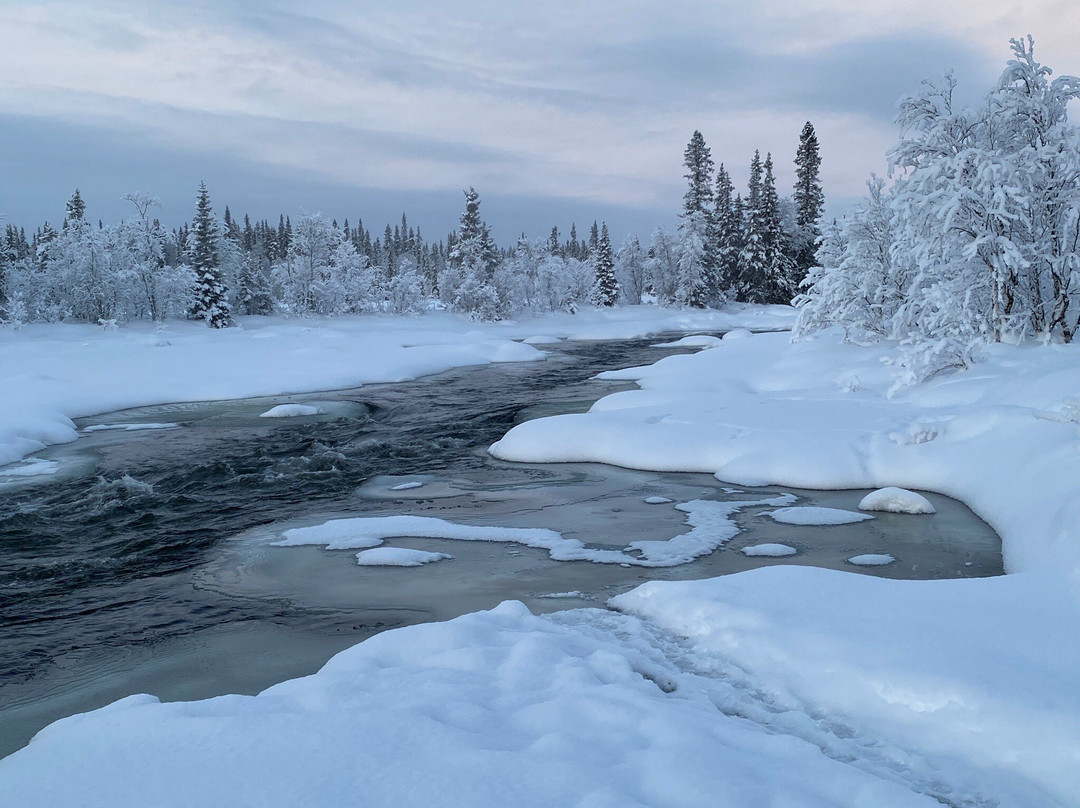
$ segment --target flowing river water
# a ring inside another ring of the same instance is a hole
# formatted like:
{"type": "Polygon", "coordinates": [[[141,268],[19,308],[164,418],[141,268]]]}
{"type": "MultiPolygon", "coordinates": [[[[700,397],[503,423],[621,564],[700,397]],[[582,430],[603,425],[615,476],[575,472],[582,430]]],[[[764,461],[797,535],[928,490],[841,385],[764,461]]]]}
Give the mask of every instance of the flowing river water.
{"type": "Polygon", "coordinates": [[[773,563],[808,564],[900,578],[948,578],[1003,574],[1000,541],[991,529],[955,500],[928,494],[938,511],[932,516],[877,514],[873,521],[837,526],[804,527],[775,523],[752,506],[738,512],[741,533],[718,551],[683,566],[651,569],[550,560],[546,551],[514,545],[422,539],[391,540],[395,546],[450,553],[454,559],[414,568],[358,567],[353,554],[310,547],[273,547],[282,530],[340,516],[414,514],[479,525],[550,528],[598,547],[620,548],[637,539],[666,539],[686,531],[685,516],[672,505],[692,499],[751,500],[790,491],[802,504],[854,509],[864,491],[803,491],[787,488],[729,488],[709,475],[642,472],[592,464],[527,465],[495,461],[484,450],[521,419],[585,410],[595,399],[627,385],[591,380],[601,370],[646,364],[688,349],[654,348],[655,339],[553,345],[547,361],[458,370],[406,383],[270,399],[155,406],[84,419],[78,425],[92,428],[75,444],[51,448],[38,456],[60,466],[49,480],[4,478],[0,498],[0,757],[18,749],[49,722],[142,691],[170,700],[259,691],[275,682],[314,672],[334,653],[384,629],[448,618],[517,598],[536,612],[586,605],[602,606],[606,598],[649,580],[711,577],[773,563]],[[744,556],[739,548],[763,542],[790,544],[799,554],[781,559],[744,556]],[[281,403],[315,404],[320,415],[282,419],[258,417],[281,403]],[[861,553],[890,553],[896,563],[874,568],[854,568],[846,559],[861,553]],[[134,430],[121,427],[169,424],[169,428],[134,430]],[[671,504],[647,504],[646,497],[672,499],[671,504]]]}

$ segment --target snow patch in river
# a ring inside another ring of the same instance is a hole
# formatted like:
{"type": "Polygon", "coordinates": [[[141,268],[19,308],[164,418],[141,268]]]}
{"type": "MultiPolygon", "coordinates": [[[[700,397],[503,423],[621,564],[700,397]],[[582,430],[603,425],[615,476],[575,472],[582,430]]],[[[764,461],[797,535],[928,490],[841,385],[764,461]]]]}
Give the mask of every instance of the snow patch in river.
{"type": "Polygon", "coordinates": [[[267,411],[262,413],[259,417],[268,418],[286,418],[318,415],[324,413],[320,408],[312,405],[294,404],[283,404],[274,407],[267,411]]]}
{"type": "Polygon", "coordinates": [[[839,509],[815,506],[802,506],[798,507],[790,507],[761,514],[771,517],[774,521],[785,524],[805,526],[819,526],[851,524],[875,518],[870,515],[839,509]]]}

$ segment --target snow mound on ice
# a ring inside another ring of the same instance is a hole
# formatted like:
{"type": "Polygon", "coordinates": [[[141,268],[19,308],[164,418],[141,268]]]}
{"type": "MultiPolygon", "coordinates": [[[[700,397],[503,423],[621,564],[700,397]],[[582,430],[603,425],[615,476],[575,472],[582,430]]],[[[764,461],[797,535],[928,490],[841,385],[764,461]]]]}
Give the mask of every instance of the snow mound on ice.
{"type": "Polygon", "coordinates": [[[736,328],[725,333],[721,339],[726,342],[730,342],[747,339],[752,336],[752,332],[743,328],[736,328]]]}
{"type": "Polygon", "coordinates": [[[521,341],[527,345],[535,345],[556,344],[562,341],[560,338],[552,336],[538,335],[525,338],[521,341]]]}
{"type": "Polygon", "coordinates": [[[674,501],[670,498],[662,496],[651,496],[644,499],[645,504],[665,504],[674,501]]]}
{"type": "Polygon", "coordinates": [[[764,543],[743,548],[741,552],[745,555],[751,557],[780,557],[791,556],[797,554],[797,550],[787,545],[776,543],[764,543]]]}
{"type": "Polygon", "coordinates": [[[431,552],[414,549],[390,547],[379,547],[360,551],[356,557],[359,566],[388,566],[413,567],[435,562],[446,559],[453,559],[452,555],[436,552],[431,552]]]}
{"type": "Polygon", "coordinates": [[[779,510],[763,513],[777,522],[794,525],[811,526],[840,525],[854,523],[874,518],[867,514],[862,514],[841,509],[813,506],[801,506],[784,508],[779,510]]]}
{"type": "Polygon", "coordinates": [[[260,417],[267,418],[282,418],[317,415],[322,413],[321,409],[315,406],[298,404],[282,404],[274,407],[260,415],[260,417]]]}
{"type": "Polygon", "coordinates": [[[415,489],[423,486],[424,482],[415,481],[407,482],[392,486],[389,490],[393,491],[399,491],[415,489]]]}
{"type": "Polygon", "coordinates": [[[932,514],[937,511],[927,498],[915,492],[906,489],[895,487],[886,487],[872,492],[864,497],[860,502],[858,507],[862,510],[912,514],[932,514]]]}
{"type": "Polygon", "coordinates": [[[859,566],[883,566],[892,563],[896,560],[892,555],[886,554],[862,554],[846,559],[850,563],[859,566]]]}

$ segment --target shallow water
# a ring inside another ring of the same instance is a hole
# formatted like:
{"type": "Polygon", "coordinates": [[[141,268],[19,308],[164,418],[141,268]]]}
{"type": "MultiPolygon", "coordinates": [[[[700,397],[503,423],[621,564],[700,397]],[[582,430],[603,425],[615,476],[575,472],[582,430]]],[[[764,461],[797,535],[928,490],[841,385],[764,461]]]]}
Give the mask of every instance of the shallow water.
{"type": "Polygon", "coordinates": [[[229,692],[254,693],[277,681],[314,671],[335,652],[386,628],[455,616],[517,597],[537,612],[593,604],[647,580],[709,577],[773,563],[810,564],[902,579],[1001,575],[1000,543],[992,531],[958,502],[929,494],[939,513],[929,516],[880,514],[871,522],[821,528],[777,524],[750,507],[735,518],[745,530],[722,549],[689,565],[657,570],[550,560],[545,551],[513,545],[414,539],[390,540],[386,544],[451,553],[455,558],[418,568],[361,568],[351,552],[271,547],[283,529],[340,516],[410,513],[472,524],[550,528],[597,546],[621,547],[635,539],[666,539],[685,531],[685,517],[673,504],[692,499],[760,499],[765,492],[791,491],[805,503],[853,509],[864,492],[805,492],[782,488],[730,490],[709,475],[648,473],[588,464],[533,466],[495,461],[483,449],[521,419],[586,409],[593,400],[623,385],[588,380],[600,370],[644,364],[681,349],[651,349],[654,339],[558,345],[547,362],[461,370],[410,383],[271,399],[150,407],[84,420],[80,425],[177,424],[149,431],[92,430],[75,444],[40,453],[61,467],[50,481],[7,477],[0,486],[0,753],[7,755],[54,718],[93,708],[134,692],[151,692],[165,699],[191,699],[229,692]],[[788,544],[800,551],[789,559],[747,558],[738,549],[765,541],[788,544]],[[315,404],[325,414],[293,419],[264,419],[258,415],[281,403],[315,404]],[[855,554],[887,551],[898,559],[886,567],[860,570],[845,561],[855,554]],[[654,494],[670,497],[672,504],[650,505],[643,501],[654,494]],[[407,481],[425,483],[409,490],[391,490],[407,481]]]}

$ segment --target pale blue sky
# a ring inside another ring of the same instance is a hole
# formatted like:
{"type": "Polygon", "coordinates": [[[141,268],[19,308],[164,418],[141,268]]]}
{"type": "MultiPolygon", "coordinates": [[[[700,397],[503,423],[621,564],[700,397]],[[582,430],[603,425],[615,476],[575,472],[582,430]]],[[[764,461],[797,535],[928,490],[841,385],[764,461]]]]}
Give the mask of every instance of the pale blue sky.
{"type": "Polygon", "coordinates": [[[500,243],[510,243],[522,229],[531,235],[605,218],[616,235],[672,222],[683,192],[681,153],[693,129],[701,128],[717,162],[727,163],[741,185],[753,148],[774,152],[782,194],[791,183],[793,154],[803,121],[813,120],[821,139],[826,194],[836,207],[860,194],[867,174],[885,170],[884,150],[896,139],[891,120],[897,96],[952,67],[972,98],[993,84],[1008,55],[1007,37],[1032,32],[1040,59],[1063,72],[1080,72],[1067,32],[1077,30],[1080,14],[1070,3],[1028,3],[1018,18],[1009,2],[813,0],[809,2],[544,2],[269,2],[13,2],[0,0],[0,211],[27,227],[62,218],[63,203],[76,185],[82,189],[91,216],[113,221],[126,214],[119,195],[137,189],[161,196],[168,225],[190,217],[196,185],[205,178],[216,206],[262,218],[306,208],[376,228],[399,218],[402,208],[432,237],[454,227],[466,185],[476,185],[500,243]]]}

